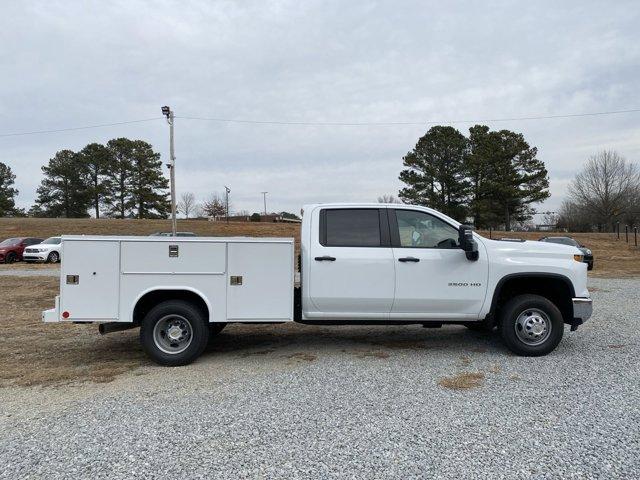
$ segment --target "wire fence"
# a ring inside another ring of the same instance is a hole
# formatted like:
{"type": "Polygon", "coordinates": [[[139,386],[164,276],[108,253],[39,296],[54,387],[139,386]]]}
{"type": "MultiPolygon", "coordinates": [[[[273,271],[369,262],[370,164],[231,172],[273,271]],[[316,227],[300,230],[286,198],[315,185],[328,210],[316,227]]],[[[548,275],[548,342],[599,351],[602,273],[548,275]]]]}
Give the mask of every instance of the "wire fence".
{"type": "MultiPolygon", "coordinates": [[[[627,244],[633,245],[638,248],[638,226],[632,226],[628,225],[624,224],[624,239],[627,244]]],[[[619,222],[614,225],[614,234],[616,235],[616,239],[619,240],[621,239],[621,226],[619,222]]]]}

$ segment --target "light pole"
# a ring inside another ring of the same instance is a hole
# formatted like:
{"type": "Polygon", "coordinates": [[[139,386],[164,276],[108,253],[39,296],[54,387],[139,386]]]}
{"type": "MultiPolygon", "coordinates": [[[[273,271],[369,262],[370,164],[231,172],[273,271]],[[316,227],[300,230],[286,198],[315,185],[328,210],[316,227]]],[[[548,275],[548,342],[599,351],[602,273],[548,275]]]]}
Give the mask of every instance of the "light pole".
{"type": "Polygon", "coordinates": [[[226,221],[228,224],[229,220],[229,194],[231,190],[226,186],[225,185],[226,199],[226,221]]]}
{"type": "Polygon", "coordinates": [[[170,127],[170,161],[167,165],[170,171],[171,208],[172,234],[175,237],[177,233],[176,208],[175,181],[175,164],[174,141],[174,113],[169,106],[164,106],[161,108],[163,116],[164,114],[170,127]]]}
{"type": "Polygon", "coordinates": [[[266,196],[268,192],[264,191],[265,192],[261,192],[263,196],[264,206],[264,214],[267,215],[266,198],[266,196]]]}

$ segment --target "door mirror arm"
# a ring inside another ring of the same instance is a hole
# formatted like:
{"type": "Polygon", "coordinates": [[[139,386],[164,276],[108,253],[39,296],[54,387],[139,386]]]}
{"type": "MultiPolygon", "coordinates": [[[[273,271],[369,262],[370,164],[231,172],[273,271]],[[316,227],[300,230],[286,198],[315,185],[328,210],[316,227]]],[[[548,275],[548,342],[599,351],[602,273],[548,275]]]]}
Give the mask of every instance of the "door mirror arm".
{"type": "Polygon", "coordinates": [[[473,239],[473,230],[471,226],[465,225],[461,225],[459,228],[459,243],[460,247],[464,250],[467,259],[473,261],[477,261],[479,257],[478,248],[477,242],[473,239]]]}

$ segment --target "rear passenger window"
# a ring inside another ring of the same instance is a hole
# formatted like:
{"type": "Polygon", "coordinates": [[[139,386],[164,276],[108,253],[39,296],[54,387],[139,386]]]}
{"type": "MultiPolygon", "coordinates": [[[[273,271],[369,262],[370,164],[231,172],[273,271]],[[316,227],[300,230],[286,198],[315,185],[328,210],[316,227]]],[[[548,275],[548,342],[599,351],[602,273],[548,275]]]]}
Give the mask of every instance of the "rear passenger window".
{"type": "Polygon", "coordinates": [[[360,247],[377,247],[381,245],[380,228],[380,221],[378,209],[327,209],[322,212],[323,216],[320,243],[325,246],[360,247]]]}

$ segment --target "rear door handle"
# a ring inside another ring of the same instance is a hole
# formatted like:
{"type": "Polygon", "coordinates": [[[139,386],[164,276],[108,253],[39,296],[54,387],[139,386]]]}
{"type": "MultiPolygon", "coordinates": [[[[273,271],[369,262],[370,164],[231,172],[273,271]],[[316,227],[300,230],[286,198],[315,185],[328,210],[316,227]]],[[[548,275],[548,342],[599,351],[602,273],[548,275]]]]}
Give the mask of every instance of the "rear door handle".
{"type": "Polygon", "coordinates": [[[335,257],[329,256],[319,256],[314,258],[317,261],[335,261],[336,259],[335,257]]]}
{"type": "Polygon", "coordinates": [[[419,262],[420,260],[419,258],[411,257],[404,257],[397,259],[401,262],[419,262]]]}

